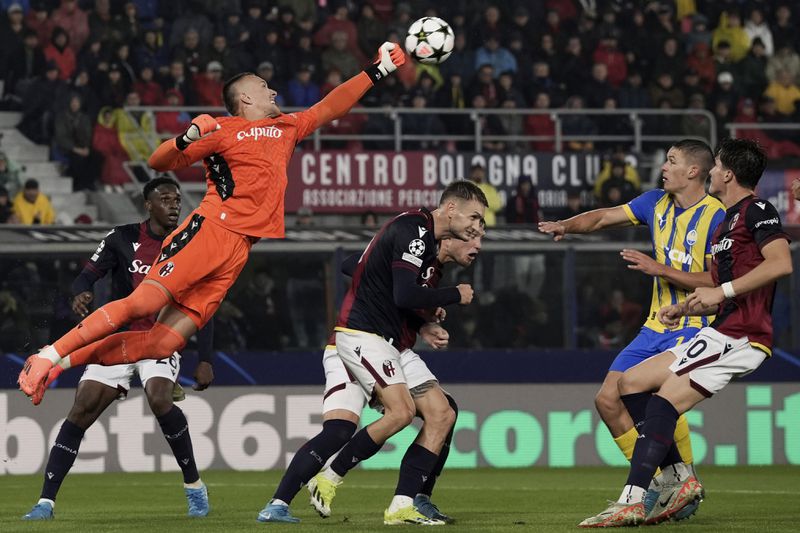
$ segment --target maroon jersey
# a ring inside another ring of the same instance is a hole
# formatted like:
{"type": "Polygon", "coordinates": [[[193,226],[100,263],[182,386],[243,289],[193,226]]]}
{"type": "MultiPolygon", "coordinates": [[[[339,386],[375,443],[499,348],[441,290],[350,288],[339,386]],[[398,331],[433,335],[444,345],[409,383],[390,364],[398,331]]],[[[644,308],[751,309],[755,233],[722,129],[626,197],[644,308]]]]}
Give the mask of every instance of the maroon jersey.
{"type": "MultiPolygon", "coordinates": [[[[768,243],[779,238],[790,240],[783,230],[778,212],[770,203],[754,196],[749,196],[727,210],[725,220],[718,226],[713,238],[711,250],[713,261],[711,273],[716,286],[747,274],[764,261],[761,250],[768,243]]],[[[776,282],[750,292],[724,301],[711,327],[726,335],[736,338],[747,337],[751,343],[771,353],[773,331],[771,314],[776,282]]]]}
{"type": "MultiPolygon", "coordinates": [[[[85,291],[91,291],[94,283],[105,276],[106,272],[111,272],[111,299],[116,300],[128,296],[144,279],[160,250],[164,237],[155,235],[150,229],[148,221],[118,226],[108,233],[84,267],[83,271],[73,284],[72,290],[75,295],[85,291]]],[[[127,329],[140,331],[152,329],[157,315],[152,316],[132,322],[127,329]]]]}
{"type": "MultiPolygon", "coordinates": [[[[416,342],[417,333],[419,329],[425,322],[421,317],[411,312],[406,312],[406,318],[403,325],[403,330],[400,337],[398,350],[412,349],[416,342]]],[[[437,258],[433,263],[421,272],[418,277],[418,283],[422,286],[433,288],[437,287],[442,277],[442,271],[443,265],[437,258]]]]}

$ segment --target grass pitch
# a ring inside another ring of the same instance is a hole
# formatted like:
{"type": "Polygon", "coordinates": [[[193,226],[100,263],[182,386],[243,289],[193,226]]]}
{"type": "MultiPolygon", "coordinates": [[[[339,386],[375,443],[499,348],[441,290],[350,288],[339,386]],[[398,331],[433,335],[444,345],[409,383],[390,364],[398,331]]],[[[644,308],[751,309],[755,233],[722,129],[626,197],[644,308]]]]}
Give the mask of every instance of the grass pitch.
{"type": "MultiPolygon", "coordinates": [[[[259,524],[254,518],[271,495],[282,472],[207,472],[202,476],[210,489],[212,513],[204,519],[188,519],[179,473],[136,474],[68,475],[59,496],[54,522],[24,522],[20,519],[38,499],[42,476],[0,476],[0,532],[128,532],[132,531],[191,532],[263,531],[269,529],[298,532],[347,532],[388,531],[382,524],[382,513],[394,490],[396,471],[352,471],[337,494],[331,518],[323,520],[309,507],[305,488],[293,502],[293,513],[303,521],[299,524],[259,524]]],[[[578,468],[574,469],[450,470],[440,481],[433,499],[442,510],[458,520],[454,525],[445,526],[444,531],[487,532],[575,532],[579,521],[604,509],[606,500],[616,498],[624,483],[627,470],[607,468],[578,468]]],[[[670,531],[736,532],[798,532],[798,498],[800,494],[800,467],[700,467],[700,473],[708,495],[697,516],[681,523],[652,526],[670,531]]]]}

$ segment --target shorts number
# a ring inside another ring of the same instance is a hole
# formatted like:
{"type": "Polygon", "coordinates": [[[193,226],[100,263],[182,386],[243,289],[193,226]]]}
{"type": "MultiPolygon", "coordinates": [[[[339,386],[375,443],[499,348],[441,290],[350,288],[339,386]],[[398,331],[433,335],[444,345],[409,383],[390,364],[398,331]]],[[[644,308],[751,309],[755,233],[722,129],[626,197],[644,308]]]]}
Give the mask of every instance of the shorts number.
{"type": "Polygon", "coordinates": [[[174,353],[168,358],[161,359],[156,361],[156,364],[169,364],[173,377],[176,373],[178,364],[176,355],[174,353]]]}
{"type": "Polygon", "coordinates": [[[708,346],[707,341],[699,339],[688,348],[686,352],[686,356],[690,358],[695,358],[704,352],[708,346]]]}

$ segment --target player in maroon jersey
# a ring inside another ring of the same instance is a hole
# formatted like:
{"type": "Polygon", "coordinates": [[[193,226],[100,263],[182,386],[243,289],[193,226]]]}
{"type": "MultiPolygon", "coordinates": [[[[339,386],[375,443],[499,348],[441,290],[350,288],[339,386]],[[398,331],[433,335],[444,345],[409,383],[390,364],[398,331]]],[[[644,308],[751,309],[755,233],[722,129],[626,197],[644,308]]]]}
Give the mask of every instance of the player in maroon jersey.
{"type": "Polygon", "coordinates": [[[659,311],[658,318],[669,328],[678,327],[681,318],[690,315],[717,315],[710,326],[703,328],[691,339],[626,371],[618,383],[621,396],[640,433],[635,447],[627,482],[619,499],[601,513],[582,522],[580,527],[616,527],[660,522],[671,519],[690,503],[701,497],[701,489],[694,476],[688,476],[669,490],[647,490],[657,468],[669,469],[681,461],[672,437],[678,416],[721,390],[732,380],[749,374],[771,355],[772,333],[771,309],[777,280],[792,273],[789,237],[783,232],[779,214],[771,204],[755,195],[755,188],[766,167],[767,158],[758,144],[750,140],[726,139],[718,147],[710,177],[710,192],[726,206],[726,216],[715,232],[712,244],[712,276],[715,287],[699,287],[683,303],[666,306],[659,311]],[[662,500],[658,493],[670,495],[662,500]]]}
{"type": "MultiPolygon", "coordinates": [[[[205,516],[209,510],[207,492],[197,470],[185,415],[173,402],[173,390],[180,368],[180,355],[176,352],[169,358],[158,360],[143,360],[133,364],[109,366],[88,365],[80,381],[72,408],[61,428],[49,456],[40,500],[23,519],[30,520],[45,520],[54,518],[55,499],[63,481],[75,461],[84,433],[115,400],[126,398],[134,374],[138,374],[151,409],[158,422],[182,472],[191,516],[205,516]]],[[[78,316],[86,316],[94,296],[92,287],[109,272],[111,279],[111,299],[125,298],[143,280],[161,249],[164,239],[177,225],[181,207],[181,195],[177,182],[168,178],[157,178],[147,183],[143,191],[148,220],[115,227],[106,236],[73,283],[72,308],[78,316]]],[[[213,379],[212,358],[213,322],[198,333],[199,362],[195,372],[196,390],[206,389],[213,379]]],[[[132,322],[128,329],[138,331],[150,329],[155,321],[155,315],[132,322]]],[[[63,368],[57,365],[48,375],[48,384],[57,378],[63,368]]]]}

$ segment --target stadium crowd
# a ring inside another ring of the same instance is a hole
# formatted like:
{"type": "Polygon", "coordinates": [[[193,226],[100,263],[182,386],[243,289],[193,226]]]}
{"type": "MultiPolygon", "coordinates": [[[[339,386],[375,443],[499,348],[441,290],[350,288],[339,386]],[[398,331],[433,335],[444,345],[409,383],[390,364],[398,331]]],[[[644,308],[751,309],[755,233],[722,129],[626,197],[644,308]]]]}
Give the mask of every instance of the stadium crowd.
{"type": "MultiPolygon", "coordinates": [[[[796,7],[789,2],[688,0],[637,2],[629,0],[460,0],[448,2],[375,0],[227,0],[123,1],[101,0],[4,0],[0,36],[0,77],[3,81],[2,106],[24,112],[19,129],[34,142],[51,144],[53,157],[69,166],[77,191],[103,185],[113,189],[128,180],[119,164],[126,159],[145,159],[156,132],[175,133],[185,130],[190,116],[171,110],[156,115],[122,112],[123,105],[178,105],[221,106],[220,88],[227,77],[245,69],[256,72],[278,90],[280,105],[307,107],[370,62],[378,45],[386,39],[402,42],[410,22],[423,15],[440,15],[452,25],[456,35],[455,51],[441,67],[408,62],[398,75],[364,97],[364,106],[391,106],[467,108],[702,108],[712,112],[721,133],[728,122],[796,122],[800,111],[800,63],[796,7]]],[[[504,115],[484,117],[483,133],[552,135],[555,127],[549,115],[504,115]]],[[[473,127],[466,117],[421,114],[404,119],[405,133],[470,133],[473,127]]],[[[627,119],[572,115],[563,120],[564,134],[625,134],[633,127],[627,119]]],[[[707,136],[710,126],[707,116],[661,116],[645,121],[645,132],[707,136]]],[[[329,133],[392,133],[392,120],[386,115],[349,115],[328,128],[329,133]]],[[[786,132],[749,129],[739,134],[759,139],[772,157],[800,156],[800,148],[786,132]]],[[[552,140],[529,143],[485,142],[486,151],[553,150],[552,140]]],[[[457,146],[419,141],[406,144],[407,149],[453,149],[457,146]]],[[[350,142],[350,148],[385,148],[379,141],[350,142]]],[[[608,148],[588,142],[572,142],[569,150],[608,148]]]]}

